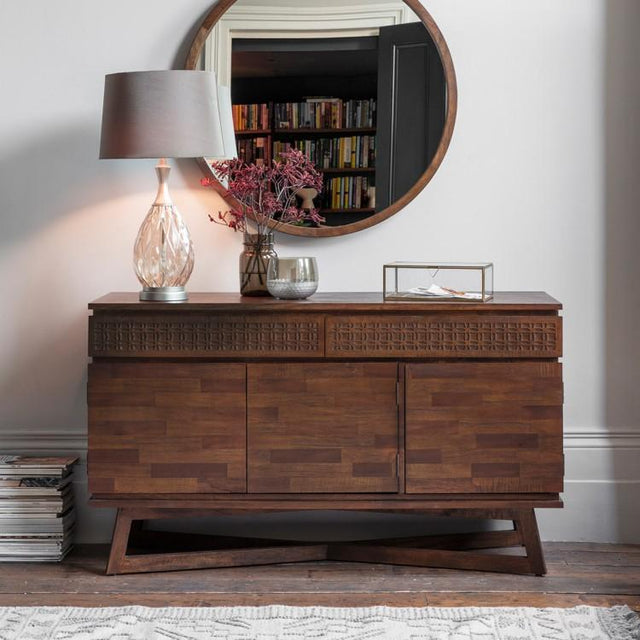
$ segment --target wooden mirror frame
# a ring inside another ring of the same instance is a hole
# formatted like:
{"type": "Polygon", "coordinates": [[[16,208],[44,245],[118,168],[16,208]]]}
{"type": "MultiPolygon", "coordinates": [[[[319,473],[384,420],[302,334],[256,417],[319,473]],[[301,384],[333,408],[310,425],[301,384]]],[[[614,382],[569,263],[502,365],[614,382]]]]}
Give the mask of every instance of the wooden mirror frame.
{"type": "MultiPolygon", "coordinates": [[[[287,224],[278,224],[278,231],[292,235],[311,237],[332,237],[350,234],[373,226],[387,219],[402,209],[418,195],[431,180],[440,166],[448,149],[452,137],[457,111],[457,82],[453,63],[449,49],[441,32],[431,16],[418,0],[403,0],[406,5],[418,16],[429,33],[441,58],[447,87],[447,100],[445,120],[442,137],[430,164],[411,189],[387,208],[360,221],[340,226],[324,227],[306,227],[287,224]]],[[[205,42],[215,25],[225,13],[238,0],[220,0],[206,16],[196,34],[189,50],[184,69],[191,70],[197,69],[205,42]]],[[[230,206],[238,206],[221,183],[214,181],[214,187],[230,206]]],[[[205,158],[199,158],[198,163],[207,178],[214,177],[210,167],[205,158]]]]}

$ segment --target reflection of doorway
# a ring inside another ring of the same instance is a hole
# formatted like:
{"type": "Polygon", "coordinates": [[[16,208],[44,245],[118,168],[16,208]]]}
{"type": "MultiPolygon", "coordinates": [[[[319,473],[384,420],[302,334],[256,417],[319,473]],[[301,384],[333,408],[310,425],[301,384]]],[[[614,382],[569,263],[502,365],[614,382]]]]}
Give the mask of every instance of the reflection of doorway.
{"type": "Polygon", "coordinates": [[[377,2],[371,0],[363,4],[353,3],[343,7],[341,3],[318,0],[306,6],[303,2],[289,3],[282,0],[261,1],[239,0],[231,6],[214,26],[204,45],[204,69],[215,71],[219,84],[229,86],[231,82],[231,63],[232,41],[237,38],[267,39],[282,38],[324,38],[377,36],[381,27],[419,21],[418,17],[402,0],[377,2]]]}

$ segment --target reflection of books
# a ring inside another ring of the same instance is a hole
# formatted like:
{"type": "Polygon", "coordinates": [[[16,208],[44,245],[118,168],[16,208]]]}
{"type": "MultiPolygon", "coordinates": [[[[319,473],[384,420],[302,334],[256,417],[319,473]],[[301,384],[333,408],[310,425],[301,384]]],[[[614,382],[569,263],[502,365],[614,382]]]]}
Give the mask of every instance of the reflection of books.
{"type": "Polygon", "coordinates": [[[408,293],[418,296],[422,296],[426,298],[460,299],[469,300],[481,300],[482,296],[480,293],[459,291],[449,288],[440,286],[436,284],[432,284],[429,288],[423,287],[416,287],[408,290],[408,293]]]}
{"type": "Polygon", "coordinates": [[[69,472],[69,468],[78,460],[74,457],[37,457],[15,456],[2,455],[0,458],[0,477],[14,476],[27,477],[43,476],[50,477],[61,477],[65,475],[69,472]]]}
{"type": "Polygon", "coordinates": [[[323,97],[305,97],[306,102],[311,103],[342,103],[342,98],[323,97]]]}

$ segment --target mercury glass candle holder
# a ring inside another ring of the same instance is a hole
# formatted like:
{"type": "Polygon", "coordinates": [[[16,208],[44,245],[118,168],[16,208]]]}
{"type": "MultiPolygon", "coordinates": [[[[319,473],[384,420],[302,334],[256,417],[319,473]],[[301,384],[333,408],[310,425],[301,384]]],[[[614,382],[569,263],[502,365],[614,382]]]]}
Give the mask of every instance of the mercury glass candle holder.
{"type": "Polygon", "coordinates": [[[305,299],[315,293],[318,287],[318,269],[316,259],[312,257],[293,257],[285,258],[279,257],[270,260],[267,277],[267,289],[272,296],[281,299],[305,299]]]}

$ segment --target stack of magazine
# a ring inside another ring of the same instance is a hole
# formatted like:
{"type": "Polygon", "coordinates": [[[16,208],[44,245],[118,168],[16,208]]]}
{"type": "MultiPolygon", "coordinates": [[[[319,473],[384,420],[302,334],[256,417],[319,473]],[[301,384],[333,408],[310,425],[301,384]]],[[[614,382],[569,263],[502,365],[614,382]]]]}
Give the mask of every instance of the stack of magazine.
{"type": "Polygon", "coordinates": [[[0,562],[13,561],[59,561],[70,551],[75,519],[71,481],[72,466],[78,459],[70,457],[31,457],[0,455],[0,562]]]}

